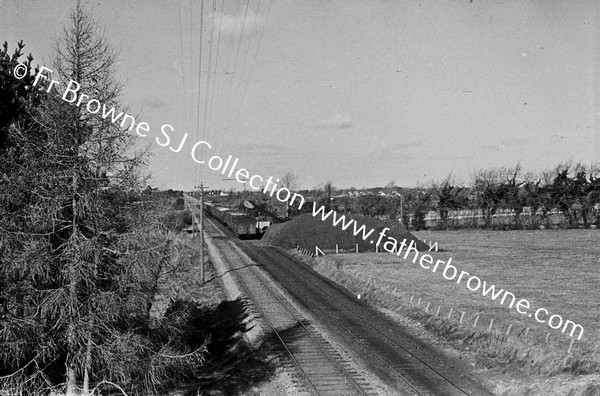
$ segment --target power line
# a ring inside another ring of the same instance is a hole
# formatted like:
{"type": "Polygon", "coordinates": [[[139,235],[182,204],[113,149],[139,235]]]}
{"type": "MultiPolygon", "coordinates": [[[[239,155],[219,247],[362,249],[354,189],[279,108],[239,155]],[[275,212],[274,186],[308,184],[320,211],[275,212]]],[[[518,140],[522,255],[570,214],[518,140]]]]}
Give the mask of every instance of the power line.
{"type": "Polygon", "coordinates": [[[223,14],[224,4],[225,0],[222,0],[221,5],[220,19],[219,26],[219,31],[217,41],[216,53],[215,60],[215,76],[213,79],[213,86],[211,92],[210,110],[208,117],[208,132],[207,137],[211,140],[212,121],[212,117],[214,106],[214,94],[215,96],[217,78],[218,74],[217,75],[219,60],[219,54],[221,38],[222,28],[223,14]]]}
{"type": "MultiPolygon", "coordinates": [[[[203,37],[203,31],[204,9],[204,0],[201,0],[200,23],[200,42],[199,51],[198,74],[198,81],[197,104],[197,110],[196,133],[196,141],[199,141],[200,113],[200,101],[202,66],[202,59],[203,37]]],[[[200,177],[202,174],[202,167],[200,167],[200,177]]],[[[198,167],[195,168],[198,169],[198,167]]]]}
{"type": "MultiPolygon", "coordinates": [[[[241,71],[240,78],[238,81],[237,87],[233,98],[239,98],[240,89],[242,85],[242,82],[248,58],[248,54],[252,45],[252,40],[254,36],[256,21],[260,10],[261,0],[258,0],[258,7],[252,22],[252,27],[250,31],[250,36],[249,41],[244,54],[244,58],[241,71]]],[[[247,79],[248,83],[250,79],[250,75],[249,74],[247,79]]],[[[239,106],[233,107],[239,109],[239,106]]]]}
{"type": "MultiPolygon", "coordinates": [[[[249,0],[247,0],[244,15],[242,22],[239,39],[237,45],[236,51],[234,59],[234,69],[237,68],[237,61],[239,57],[240,47],[241,49],[241,43],[243,38],[246,21],[249,7],[249,0]]],[[[225,127],[225,131],[227,131],[227,126],[228,124],[226,122],[225,127]]],[[[242,79],[242,76],[238,77],[242,79]]]]}
{"type": "Polygon", "coordinates": [[[253,73],[259,51],[260,45],[262,41],[267,20],[269,15],[273,0],[270,0],[264,22],[261,29],[261,33],[259,39],[253,59],[248,77],[242,98],[242,100],[237,108],[237,113],[234,121],[234,125],[236,125],[238,121],[241,114],[241,109],[243,108],[247,94],[251,77],[253,73]]]}
{"type": "MultiPolygon", "coordinates": [[[[236,56],[231,61],[231,55],[233,51],[235,41],[237,34],[237,25],[234,25],[234,30],[230,37],[226,66],[227,72],[230,72],[233,77],[226,80],[222,88],[221,101],[221,109],[217,126],[221,129],[221,133],[217,137],[217,146],[219,141],[219,140],[225,133],[226,119],[226,115],[229,110],[231,93],[235,78],[240,74],[236,72],[237,66],[237,61],[236,56]]],[[[237,21],[240,7],[239,0],[237,0],[234,17],[234,21],[237,21]]],[[[244,28],[240,28],[240,36],[242,33],[244,28]]]]}
{"type": "MultiPolygon", "coordinates": [[[[212,15],[211,21],[210,36],[207,74],[206,79],[205,95],[204,104],[203,115],[202,136],[203,140],[207,140],[207,132],[206,128],[208,119],[208,109],[210,89],[210,85],[212,74],[212,57],[214,41],[214,12],[216,8],[216,0],[213,0],[212,15]]],[[[205,151],[203,147],[201,151],[203,157],[204,150],[205,151]]]]}
{"type": "MultiPolygon", "coordinates": [[[[234,75],[234,73],[229,70],[236,70],[231,68],[230,67],[231,56],[235,37],[235,29],[230,36],[226,59],[224,69],[225,67],[223,82],[220,94],[218,98],[219,102],[217,107],[216,126],[217,130],[221,128],[223,116],[227,110],[226,106],[228,102],[228,94],[226,97],[226,92],[229,93],[228,87],[231,86],[231,81],[234,77],[224,77],[227,76],[234,75]]],[[[239,4],[240,0],[236,0],[235,10],[234,13],[233,20],[236,21],[238,16],[239,4]]],[[[219,135],[217,135],[218,140],[219,135]]]]}
{"type": "MultiPolygon", "coordinates": [[[[233,119],[234,105],[236,101],[235,97],[231,99],[232,92],[235,82],[234,78],[229,86],[227,95],[228,99],[227,104],[227,109],[226,108],[225,113],[230,115],[225,117],[223,128],[223,133],[218,137],[225,139],[231,134],[231,120],[233,119]],[[226,110],[231,108],[230,112],[226,110]]],[[[237,70],[237,66],[240,52],[244,36],[244,32],[246,29],[246,23],[250,4],[250,0],[247,0],[243,18],[240,30],[240,33],[236,48],[236,51],[234,59],[234,70],[237,70]]],[[[236,72],[237,81],[240,82],[244,77],[243,72],[236,72]]],[[[250,39],[247,46],[251,46],[251,40],[250,39]]]]}
{"type": "Polygon", "coordinates": [[[181,4],[178,0],[179,29],[180,37],[179,35],[180,43],[180,51],[182,82],[182,95],[181,97],[183,102],[182,107],[184,111],[184,118],[189,122],[189,111],[188,113],[189,105],[185,97],[185,72],[183,46],[183,30],[181,12],[181,4]]]}

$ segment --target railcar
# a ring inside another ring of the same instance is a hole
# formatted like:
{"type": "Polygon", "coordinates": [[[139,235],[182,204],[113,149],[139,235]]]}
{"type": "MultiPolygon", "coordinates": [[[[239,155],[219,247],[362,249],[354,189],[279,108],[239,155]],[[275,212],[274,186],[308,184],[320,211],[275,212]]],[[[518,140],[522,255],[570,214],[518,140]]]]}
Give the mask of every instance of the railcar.
{"type": "Polygon", "coordinates": [[[245,215],[241,213],[230,213],[228,226],[238,237],[243,238],[253,238],[257,236],[256,227],[256,219],[245,215]]]}
{"type": "Polygon", "coordinates": [[[256,219],[226,207],[215,204],[211,202],[204,202],[204,208],[207,214],[208,214],[223,224],[237,235],[241,239],[257,238],[257,223],[256,219]]]}

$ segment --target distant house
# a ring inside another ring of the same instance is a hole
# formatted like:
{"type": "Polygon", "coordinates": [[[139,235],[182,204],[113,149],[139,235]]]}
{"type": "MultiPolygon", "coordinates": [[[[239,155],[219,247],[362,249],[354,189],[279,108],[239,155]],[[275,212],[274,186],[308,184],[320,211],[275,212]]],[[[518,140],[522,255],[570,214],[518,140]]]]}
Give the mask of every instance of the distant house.
{"type": "Polygon", "coordinates": [[[435,211],[430,211],[426,214],[425,219],[427,221],[435,221],[440,220],[440,218],[437,212],[435,211]]]}

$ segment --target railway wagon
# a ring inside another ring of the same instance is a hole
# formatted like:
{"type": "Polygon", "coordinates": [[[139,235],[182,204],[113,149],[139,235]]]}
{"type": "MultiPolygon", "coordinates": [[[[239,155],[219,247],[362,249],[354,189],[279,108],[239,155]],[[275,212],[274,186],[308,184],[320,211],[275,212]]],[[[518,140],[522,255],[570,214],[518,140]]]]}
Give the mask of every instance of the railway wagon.
{"type": "Polygon", "coordinates": [[[241,239],[255,238],[257,236],[256,219],[255,219],[244,214],[223,206],[217,205],[211,202],[205,202],[204,207],[206,212],[223,224],[237,235],[241,239]]]}
{"type": "Polygon", "coordinates": [[[212,216],[214,216],[214,209],[216,205],[211,202],[205,202],[204,205],[205,206],[204,208],[206,212],[212,216]]]}
{"type": "Polygon", "coordinates": [[[228,227],[240,238],[253,238],[257,236],[256,227],[256,220],[253,218],[245,215],[241,213],[229,213],[229,220],[228,227]]]}
{"type": "Polygon", "coordinates": [[[228,219],[228,214],[231,210],[231,209],[224,207],[220,206],[216,206],[214,212],[216,218],[222,223],[227,226],[229,225],[227,223],[228,219]]]}

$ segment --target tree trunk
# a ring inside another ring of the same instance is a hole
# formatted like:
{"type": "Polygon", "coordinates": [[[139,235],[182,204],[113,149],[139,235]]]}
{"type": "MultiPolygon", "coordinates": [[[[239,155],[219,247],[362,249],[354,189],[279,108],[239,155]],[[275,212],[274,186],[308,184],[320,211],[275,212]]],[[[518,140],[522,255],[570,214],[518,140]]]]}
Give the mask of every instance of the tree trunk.
{"type": "Polygon", "coordinates": [[[84,370],[83,389],[82,394],[86,396],[89,395],[89,382],[91,369],[92,359],[92,337],[91,330],[88,334],[86,349],[86,353],[84,370]]]}
{"type": "MultiPolygon", "coordinates": [[[[77,385],[76,370],[74,358],[77,352],[75,331],[76,333],[76,327],[74,315],[77,304],[77,271],[75,263],[71,261],[68,263],[69,267],[69,322],[67,334],[67,356],[66,360],[67,378],[67,396],[77,395],[76,389],[77,385]]],[[[77,211],[77,205],[76,192],[78,188],[78,174],[74,170],[72,185],[72,228],[69,244],[77,243],[78,236],[77,211]]]]}
{"type": "Polygon", "coordinates": [[[517,209],[515,209],[515,227],[517,230],[521,230],[522,228],[521,220],[521,216],[522,208],[521,210],[517,209]]]}

